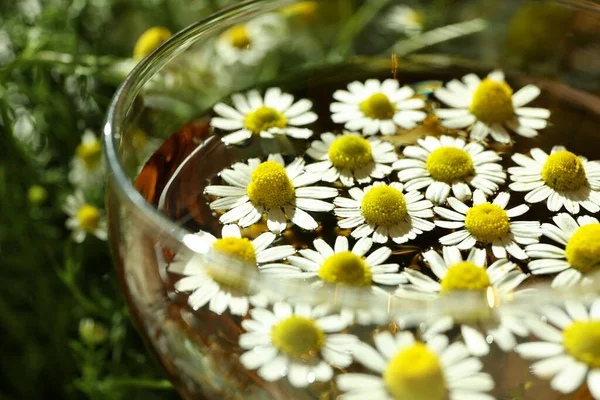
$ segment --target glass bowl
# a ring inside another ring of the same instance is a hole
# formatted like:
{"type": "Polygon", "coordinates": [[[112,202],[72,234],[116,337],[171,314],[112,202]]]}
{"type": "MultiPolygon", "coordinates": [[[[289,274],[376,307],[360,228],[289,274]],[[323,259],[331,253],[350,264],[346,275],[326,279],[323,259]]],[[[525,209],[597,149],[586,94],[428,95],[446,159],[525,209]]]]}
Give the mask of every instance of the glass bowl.
{"type": "Polygon", "coordinates": [[[177,33],[139,63],[118,90],[109,109],[103,137],[109,172],[107,202],[110,240],[117,270],[134,322],[184,398],[469,400],[474,399],[600,399],[600,304],[595,271],[600,263],[598,212],[600,208],[600,164],[596,164],[600,123],[600,13],[593,3],[574,1],[452,1],[330,0],[312,1],[256,0],[230,7],[177,33]]]}

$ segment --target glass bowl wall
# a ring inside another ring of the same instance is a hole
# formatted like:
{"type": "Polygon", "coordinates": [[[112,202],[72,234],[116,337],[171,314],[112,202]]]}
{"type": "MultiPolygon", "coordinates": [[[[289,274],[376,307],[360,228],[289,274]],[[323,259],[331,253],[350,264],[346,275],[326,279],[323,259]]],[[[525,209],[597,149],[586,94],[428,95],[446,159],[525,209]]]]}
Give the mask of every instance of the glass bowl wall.
{"type": "MultiPolygon", "coordinates": [[[[210,126],[210,111],[216,102],[226,101],[231,94],[275,86],[325,105],[330,99],[314,100],[329,88],[343,89],[350,80],[394,79],[411,84],[419,96],[428,96],[446,82],[473,72],[481,77],[501,67],[513,89],[535,83],[543,92],[536,106],[552,110],[551,124],[537,138],[514,137],[515,145],[491,144],[493,151],[525,153],[536,146],[547,150],[560,143],[574,153],[598,160],[600,117],[600,15],[594,5],[575,1],[547,2],[502,1],[414,1],[409,4],[416,13],[402,16],[399,2],[382,0],[338,0],[302,1],[267,0],[246,2],[225,10],[178,33],[137,65],[118,91],[109,110],[103,138],[109,167],[108,212],[111,244],[123,290],[137,326],[184,398],[305,399],[332,399],[343,393],[335,382],[338,375],[366,371],[357,360],[347,368],[333,368],[335,378],[294,386],[286,377],[270,382],[240,363],[239,336],[245,332],[240,321],[251,318],[232,315],[227,311],[219,316],[205,307],[195,310],[187,304],[189,294],[174,289],[181,276],[167,269],[175,258],[219,265],[218,279],[234,284],[240,295],[263,294],[271,303],[284,301],[293,304],[329,304],[332,312],[359,313],[366,310],[376,311],[376,318],[368,325],[354,324],[344,329],[370,345],[375,332],[407,330],[421,334],[431,321],[451,317],[486,332],[500,326],[499,315],[538,313],[542,306],[563,305],[565,300],[593,302],[599,286],[591,273],[587,285],[555,289],[542,277],[530,280],[531,290],[518,295],[488,290],[482,293],[461,293],[432,301],[374,295],[369,290],[327,286],[315,288],[305,281],[265,276],[222,254],[207,253],[194,235],[200,228],[219,236],[221,229],[203,194],[206,177],[212,177],[235,161],[272,153],[297,154],[294,141],[273,141],[251,149],[225,146],[210,126]],[[237,26],[250,26],[261,20],[266,43],[247,44],[247,50],[256,49],[260,54],[245,58],[219,50],[221,40],[231,40],[237,26]]],[[[537,399],[593,399],[586,386],[564,395],[528,371],[532,362],[523,360],[513,351],[500,351],[489,334],[490,351],[483,359],[483,370],[494,378],[495,388],[489,391],[494,398],[537,399]]],[[[399,151],[424,136],[446,134],[435,120],[388,138],[399,151]]],[[[417,251],[408,244],[391,248],[403,257],[401,267],[422,263],[420,256],[434,241],[417,251]]],[[[447,332],[451,340],[462,338],[458,325],[447,332]]],[[[518,343],[540,340],[529,331],[518,343]]],[[[526,273],[527,261],[518,261],[526,273]]]]}

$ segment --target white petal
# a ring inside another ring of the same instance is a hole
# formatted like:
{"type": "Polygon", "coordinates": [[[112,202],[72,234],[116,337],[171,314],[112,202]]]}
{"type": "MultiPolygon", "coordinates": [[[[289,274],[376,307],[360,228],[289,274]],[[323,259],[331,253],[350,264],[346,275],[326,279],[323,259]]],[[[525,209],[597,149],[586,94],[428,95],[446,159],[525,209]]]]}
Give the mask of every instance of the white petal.
{"type": "Polygon", "coordinates": [[[562,354],[564,350],[561,344],[556,343],[544,342],[530,342],[526,343],[520,344],[515,347],[515,351],[520,354],[522,358],[529,359],[538,359],[550,357],[562,354]]]}
{"type": "Polygon", "coordinates": [[[489,353],[489,346],[485,338],[481,333],[474,329],[466,325],[461,325],[461,332],[466,345],[470,353],[476,356],[483,356],[489,353]]]}
{"type": "Polygon", "coordinates": [[[572,392],[579,388],[584,381],[589,367],[584,363],[572,361],[571,363],[567,363],[563,369],[555,375],[550,384],[553,389],[565,394],[572,392]]]}
{"type": "Polygon", "coordinates": [[[317,228],[318,224],[313,217],[304,211],[298,208],[296,208],[289,206],[285,207],[286,212],[292,221],[293,223],[306,230],[313,230],[317,228]]]}

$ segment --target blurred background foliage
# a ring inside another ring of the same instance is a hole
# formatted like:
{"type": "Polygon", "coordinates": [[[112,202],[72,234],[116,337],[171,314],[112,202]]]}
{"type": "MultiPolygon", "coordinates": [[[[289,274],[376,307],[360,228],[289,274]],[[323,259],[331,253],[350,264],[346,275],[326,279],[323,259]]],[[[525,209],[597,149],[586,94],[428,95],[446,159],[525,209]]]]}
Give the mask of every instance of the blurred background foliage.
{"type": "MultiPolygon", "coordinates": [[[[116,280],[106,242],[90,236],[81,244],[74,243],[64,225],[66,216],[62,210],[64,199],[74,191],[68,180],[69,163],[86,129],[99,134],[106,108],[115,89],[128,69],[119,67],[132,64],[131,55],[137,38],[149,27],[159,25],[175,31],[233,1],[215,0],[12,0],[0,2],[0,339],[2,343],[0,362],[0,399],[156,399],[178,398],[175,391],[143,344],[132,326],[116,280]]],[[[90,196],[99,207],[104,203],[101,184],[90,196]]]]}

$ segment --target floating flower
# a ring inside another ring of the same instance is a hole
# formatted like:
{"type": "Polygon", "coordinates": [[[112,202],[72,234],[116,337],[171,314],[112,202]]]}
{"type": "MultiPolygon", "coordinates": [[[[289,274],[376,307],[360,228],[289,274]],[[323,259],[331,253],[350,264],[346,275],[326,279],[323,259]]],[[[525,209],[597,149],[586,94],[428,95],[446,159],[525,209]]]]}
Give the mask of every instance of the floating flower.
{"type": "Polygon", "coordinates": [[[336,123],[344,123],[345,128],[351,131],[361,131],[366,135],[373,135],[380,132],[384,135],[396,134],[397,126],[407,129],[411,129],[426,118],[426,113],[419,110],[425,108],[425,101],[419,98],[411,98],[415,94],[413,89],[408,86],[399,87],[399,82],[391,78],[381,82],[375,79],[368,79],[364,84],[357,81],[347,84],[348,91],[338,89],[333,95],[334,99],[338,101],[331,104],[332,120],[336,123]]]}
{"type": "Polygon", "coordinates": [[[498,185],[505,183],[506,175],[501,165],[496,163],[502,159],[495,151],[484,151],[485,147],[478,143],[465,144],[464,139],[445,136],[438,138],[428,136],[418,140],[419,146],[407,146],[403,152],[405,157],[395,162],[391,167],[398,170],[398,179],[405,183],[405,189],[409,191],[418,190],[427,187],[425,197],[434,203],[444,203],[452,190],[454,197],[462,201],[468,199],[473,195],[470,186],[483,191],[486,195],[491,195],[498,189],[498,185]]]}
{"type": "Polygon", "coordinates": [[[562,146],[554,146],[550,155],[538,148],[530,150],[531,158],[521,154],[514,154],[511,159],[520,166],[507,169],[513,181],[509,187],[515,191],[528,192],[525,197],[525,201],[532,203],[546,201],[548,209],[552,211],[559,211],[563,206],[568,212],[575,214],[579,213],[581,207],[592,213],[600,212],[600,163],[596,161],[589,161],[585,158],[568,151],[562,146]]]}
{"type": "Polygon", "coordinates": [[[83,189],[100,186],[104,180],[105,170],[104,161],[102,155],[102,146],[99,140],[92,131],[86,130],[82,136],[81,143],[77,146],[75,155],[71,162],[71,169],[68,176],[70,183],[83,189]]]}
{"type": "Polygon", "coordinates": [[[543,308],[543,313],[545,317],[552,325],[543,322],[538,319],[532,319],[528,321],[533,334],[543,341],[525,343],[518,345],[515,350],[525,359],[539,360],[531,365],[531,370],[534,375],[544,379],[551,379],[550,386],[555,390],[564,394],[572,393],[577,390],[585,381],[592,397],[596,400],[600,400],[600,300],[596,299],[589,308],[583,303],[572,301],[566,303],[564,309],[553,305],[548,305],[543,308]]]}
{"type": "Polygon", "coordinates": [[[524,137],[533,137],[538,134],[537,130],[545,128],[550,114],[549,110],[541,108],[523,107],[539,96],[540,92],[538,87],[530,84],[522,88],[513,94],[513,90],[505,81],[503,71],[492,71],[483,81],[474,74],[469,74],[463,77],[462,82],[458,80],[453,80],[448,83],[445,88],[440,88],[435,91],[435,96],[443,102],[455,109],[439,109],[434,111],[442,121],[442,125],[448,128],[457,129],[470,128],[470,135],[473,140],[484,140],[490,133],[494,140],[503,143],[511,142],[510,136],[505,127],[524,137]]]}
{"type": "Polygon", "coordinates": [[[153,51],[172,36],[172,34],[170,30],[164,27],[156,26],[157,27],[152,27],[147,30],[140,36],[135,45],[133,52],[133,57],[137,60],[141,60],[153,51]]]}
{"type": "Polygon", "coordinates": [[[67,228],[71,230],[73,239],[78,243],[82,243],[88,234],[94,235],[101,240],[107,240],[107,230],[106,223],[102,211],[97,207],[87,203],[82,192],[78,190],[73,194],[67,196],[66,201],[63,207],[64,212],[69,216],[65,224],[67,228]]]}
{"type": "Polygon", "coordinates": [[[285,24],[281,17],[275,14],[265,14],[246,23],[233,26],[221,34],[216,42],[215,50],[220,60],[227,65],[240,64],[250,66],[255,66],[261,62],[265,56],[279,44],[285,30],[285,24]]]}
{"type": "MultiPolygon", "coordinates": [[[[476,291],[484,294],[491,288],[501,296],[514,291],[529,276],[520,271],[516,264],[505,259],[499,259],[486,268],[486,250],[472,248],[466,260],[464,260],[459,249],[453,246],[448,247],[444,246],[442,250],[443,258],[435,249],[423,253],[423,258],[438,279],[433,279],[427,275],[414,269],[405,269],[402,273],[410,284],[401,285],[395,293],[398,297],[410,299],[435,299],[442,295],[454,292],[465,291],[476,291]]],[[[520,324],[515,324],[515,319],[513,314],[499,310],[496,314],[500,324],[487,332],[504,352],[512,350],[516,344],[515,335],[524,336],[528,333],[520,324]]],[[[460,328],[464,340],[467,347],[472,354],[481,356],[489,353],[489,345],[482,333],[464,323],[460,328]]],[[[452,317],[435,320],[426,335],[436,335],[454,327],[454,321],[452,317]]]]}
{"type": "Polygon", "coordinates": [[[408,36],[414,36],[420,34],[423,28],[423,15],[407,5],[395,5],[388,10],[380,25],[385,29],[389,31],[406,34],[408,36]]]}
{"type": "Polygon", "coordinates": [[[271,382],[287,376],[291,384],[296,387],[305,387],[314,382],[326,382],[333,378],[333,367],[344,368],[352,364],[352,358],[348,351],[359,341],[355,336],[347,334],[332,334],[345,328],[347,324],[346,320],[335,314],[329,314],[326,306],[311,307],[304,305],[297,305],[294,309],[287,303],[275,303],[272,311],[262,308],[255,308],[250,311],[251,319],[242,320],[242,326],[248,331],[240,336],[238,345],[247,351],[240,356],[240,360],[247,369],[253,370],[258,369],[257,374],[265,380],[271,382]]]}
{"type": "Polygon", "coordinates": [[[319,162],[306,165],[306,171],[320,175],[320,179],[327,182],[334,182],[339,179],[344,186],[352,186],[356,181],[361,184],[371,182],[372,178],[381,179],[390,174],[393,169],[388,165],[398,158],[391,143],[374,138],[364,138],[356,134],[348,133],[341,135],[335,135],[331,133],[323,133],[320,140],[313,141],[305,153],[319,162]]]}
{"type": "MultiPolygon", "coordinates": [[[[318,278],[312,286],[321,286],[326,283],[354,287],[370,287],[373,294],[387,297],[389,293],[376,285],[396,285],[407,282],[405,277],[397,271],[401,268],[395,263],[385,263],[392,253],[391,248],[381,247],[366,256],[372,247],[373,241],[369,238],[363,238],[357,241],[350,251],[347,237],[338,236],[333,248],[322,239],[317,239],[313,241],[314,249],[303,249],[299,251],[301,256],[293,256],[288,257],[289,264],[274,264],[261,268],[262,272],[290,277],[307,279],[318,278]]],[[[360,324],[369,324],[387,319],[388,315],[377,310],[371,310],[343,308],[340,314],[350,322],[356,321],[360,324]]]]}
{"type": "Polygon", "coordinates": [[[395,182],[388,185],[381,182],[375,182],[373,186],[369,186],[363,189],[355,187],[348,190],[351,198],[337,197],[334,201],[335,207],[334,214],[342,219],[337,223],[341,229],[349,229],[354,228],[351,235],[356,238],[372,236],[375,243],[386,243],[390,237],[393,242],[400,244],[416,238],[416,236],[432,229],[436,226],[432,222],[424,219],[433,217],[432,204],[429,200],[423,200],[423,195],[415,191],[403,193],[403,184],[395,182]]]}
{"type": "Polygon", "coordinates": [[[305,161],[298,157],[286,167],[281,154],[270,154],[267,161],[261,163],[259,159],[251,159],[246,163],[239,162],[234,164],[231,169],[225,169],[219,174],[228,185],[213,185],[206,187],[205,192],[210,195],[221,197],[210,204],[212,210],[229,210],[220,217],[220,223],[227,224],[237,222],[242,227],[250,226],[260,220],[264,212],[267,214],[267,225],[270,231],[279,233],[285,230],[288,219],[303,229],[312,230],[318,228],[318,223],[306,211],[326,212],[333,210],[333,205],[319,199],[334,198],[337,194],[337,190],[333,188],[314,186],[307,186],[320,180],[318,175],[303,173],[305,161]]]}
{"type": "Polygon", "coordinates": [[[254,267],[269,266],[271,262],[281,260],[294,254],[296,249],[289,245],[272,246],[277,236],[270,232],[264,232],[252,241],[243,237],[238,226],[233,224],[223,226],[220,240],[206,232],[201,231],[196,234],[195,245],[200,249],[206,249],[205,253],[196,255],[189,259],[185,260],[176,256],[174,260],[169,267],[170,272],[187,275],[176,283],[175,288],[182,292],[193,292],[188,299],[189,305],[195,309],[203,308],[208,303],[210,311],[220,314],[229,309],[233,315],[246,315],[250,304],[255,306],[266,307],[266,298],[260,294],[248,297],[242,294],[240,290],[240,283],[235,281],[236,277],[229,277],[221,271],[214,271],[218,268],[211,264],[211,257],[206,257],[207,253],[212,251],[254,267]]]}
{"type": "Polygon", "coordinates": [[[528,267],[534,275],[557,274],[552,282],[552,287],[568,287],[583,282],[589,282],[589,279],[585,277],[585,273],[597,270],[600,265],[600,224],[596,218],[588,216],[581,216],[576,220],[568,214],[562,213],[552,217],[555,225],[548,223],[541,224],[541,231],[543,235],[557,242],[559,246],[548,244],[532,244],[526,248],[527,255],[532,258],[539,258],[530,262],[528,267]]]}
{"type": "Polygon", "coordinates": [[[306,278],[319,278],[319,284],[326,283],[357,287],[370,287],[377,288],[372,284],[397,285],[407,281],[399,272],[399,265],[395,263],[383,264],[392,255],[392,251],[387,247],[380,247],[369,255],[365,256],[372,248],[373,242],[369,237],[358,240],[350,251],[348,239],[344,236],[337,236],[333,249],[324,239],[317,239],[313,241],[314,249],[303,249],[299,251],[301,256],[292,255],[288,258],[289,264],[274,264],[260,269],[266,272],[306,278]]]}
{"type": "Polygon", "coordinates": [[[339,375],[336,380],[339,389],[347,393],[340,395],[337,400],[366,399],[373,400],[414,399],[425,400],[466,399],[489,400],[494,398],[484,392],[494,389],[494,383],[490,375],[481,371],[483,366],[480,360],[471,356],[463,343],[458,341],[450,344],[447,336],[439,335],[426,342],[417,341],[411,332],[399,332],[394,335],[384,330],[374,335],[375,348],[363,342],[358,342],[353,348],[353,358],[375,374],[359,373],[350,373],[339,375]]]}
{"type": "Polygon", "coordinates": [[[446,220],[438,220],[434,223],[440,227],[450,229],[464,228],[438,239],[442,245],[456,245],[460,250],[470,249],[478,243],[491,244],[493,254],[498,258],[506,258],[507,253],[518,259],[522,260],[527,258],[526,252],[518,245],[526,245],[538,243],[538,239],[541,234],[539,221],[521,221],[511,222],[511,219],[525,214],[529,209],[528,205],[522,204],[509,210],[505,209],[510,199],[510,194],[502,192],[498,194],[492,203],[486,201],[485,193],[478,189],[473,193],[473,204],[470,208],[462,202],[452,197],[448,198],[448,202],[453,210],[440,207],[434,207],[434,211],[446,220]]]}
{"type": "Polygon", "coordinates": [[[212,117],[211,126],[227,131],[235,131],[222,137],[223,142],[227,144],[235,144],[243,142],[255,135],[265,138],[272,138],[276,135],[285,135],[300,139],[306,139],[313,135],[313,130],[299,127],[310,124],[317,120],[317,115],[311,111],[312,102],[306,99],[302,99],[294,103],[294,97],[290,94],[282,92],[280,88],[268,88],[263,99],[257,90],[251,90],[246,95],[238,94],[231,95],[234,108],[223,103],[219,103],[214,106],[214,111],[220,117],[212,117]]]}

